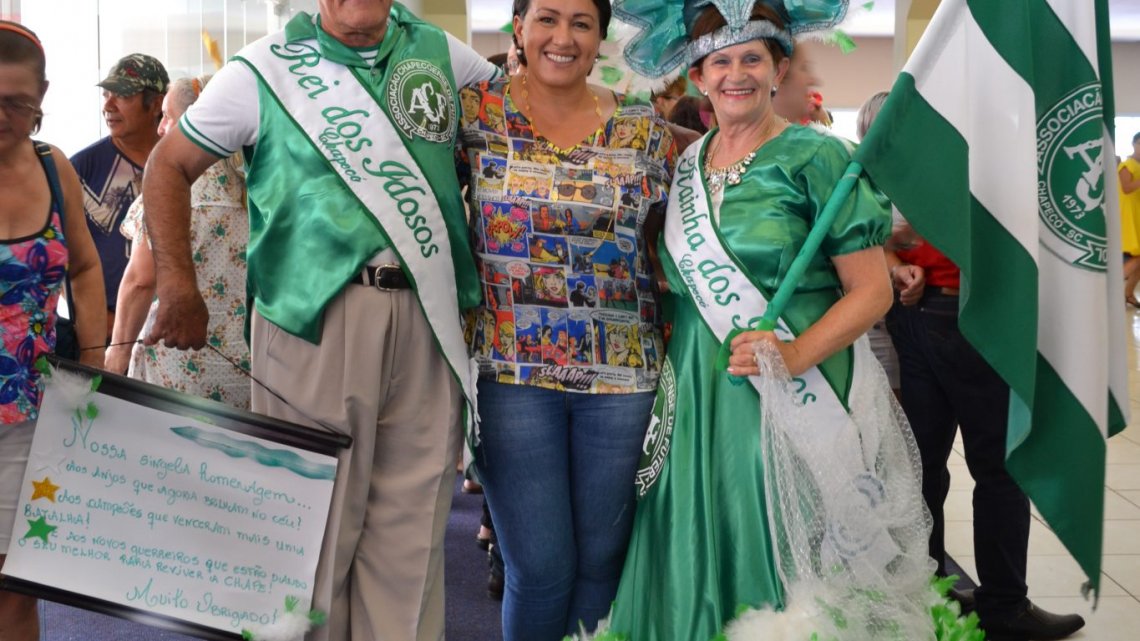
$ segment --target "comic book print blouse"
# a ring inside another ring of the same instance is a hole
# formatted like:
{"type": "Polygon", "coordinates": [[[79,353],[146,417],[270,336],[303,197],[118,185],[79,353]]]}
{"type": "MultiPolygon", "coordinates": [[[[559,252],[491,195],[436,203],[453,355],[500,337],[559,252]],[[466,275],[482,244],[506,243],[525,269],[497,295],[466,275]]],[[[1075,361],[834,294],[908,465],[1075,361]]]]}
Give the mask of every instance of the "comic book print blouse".
{"type": "Polygon", "coordinates": [[[509,79],[503,78],[467,87],[461,91],[460,175],[467,178],[472,241],[483,286],[483,304],[467,317],[466,331],[471,355],[478,361],[481,378],[582,393],[629,393],[655,390],[663,351],[659,314],[641,228],[652,206],[663,212],[676,154],[672,135],[650,106],[618,96],[619,107],[603,128],[564,154],[534,135],[529,123],[507,93],[509,79]]]}

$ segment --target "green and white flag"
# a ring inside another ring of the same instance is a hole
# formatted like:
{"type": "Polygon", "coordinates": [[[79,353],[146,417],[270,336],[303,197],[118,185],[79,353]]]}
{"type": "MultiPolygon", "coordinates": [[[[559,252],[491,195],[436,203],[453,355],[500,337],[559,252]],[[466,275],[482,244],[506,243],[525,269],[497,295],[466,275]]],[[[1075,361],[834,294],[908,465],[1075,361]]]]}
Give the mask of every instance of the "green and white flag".
{"type": "Polygon", "coordinates": [[[1106,438],[1124,428],[1129,409],[1118,209],[1111,127],[1113,121],[1107,0],[943,0],[855,157],[919,233],[961,268],[960,330],[1011,387],[1007,457],[1008,469],[1085,572],[1094,591],[1099,588],[1103,531],[1106,438]]]}

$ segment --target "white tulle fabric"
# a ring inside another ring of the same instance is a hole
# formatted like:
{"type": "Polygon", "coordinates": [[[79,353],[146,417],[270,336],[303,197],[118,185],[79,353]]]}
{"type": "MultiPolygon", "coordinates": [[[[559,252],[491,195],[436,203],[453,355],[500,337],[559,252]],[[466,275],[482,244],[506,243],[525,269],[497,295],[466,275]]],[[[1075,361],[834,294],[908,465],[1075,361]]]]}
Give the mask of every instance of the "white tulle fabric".
{"type": "Polygon", "coordinates": [[[920,458],[907,421],[864,337],[855,343],[857,372],[849,396],[850,421],[838,430],[817,430],[811,412],[797,400],[794,384],[774,346],[757,342],[761,407],[761,443],[765,464],[765,489],[778,573],[785,590],[785,607],[781,610],[747,610],[724,630],[730,641],[810,640],[813,634],[821,641],[922,641],[935,639],[931,610],[934,594],[929,586],[935,563],[927,556],[931,520],[922,498],[920,458]]]}

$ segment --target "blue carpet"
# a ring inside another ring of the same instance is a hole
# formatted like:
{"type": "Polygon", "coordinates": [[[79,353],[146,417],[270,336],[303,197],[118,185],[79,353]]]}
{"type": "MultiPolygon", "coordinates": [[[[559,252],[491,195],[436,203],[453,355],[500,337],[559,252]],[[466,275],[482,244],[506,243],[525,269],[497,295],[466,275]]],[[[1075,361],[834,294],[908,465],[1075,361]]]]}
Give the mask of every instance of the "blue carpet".
{"type": "MultiPolygon", "coordinates": [[[[476,547],[474,540],[481,518],[481,495],[461,494],[458,481],[445,540],[446,557],[445,579],[447,604],[446,641],[487,641],[501,639],[500,603],[487,597],[486,588],[488,573],[486,553],[476,547]]],[[[166,632],[119,619],[44,601],[41,605],[41,641],[193,641],[193,637],[166,632]]]]}

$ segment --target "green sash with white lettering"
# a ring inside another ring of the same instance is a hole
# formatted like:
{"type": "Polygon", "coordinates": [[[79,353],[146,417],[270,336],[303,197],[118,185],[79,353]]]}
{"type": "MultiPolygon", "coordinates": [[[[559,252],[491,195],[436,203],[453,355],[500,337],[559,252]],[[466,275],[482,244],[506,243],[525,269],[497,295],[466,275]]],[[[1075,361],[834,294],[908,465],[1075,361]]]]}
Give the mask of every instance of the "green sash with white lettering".
{"type": "MultiPolygon", "coordinates": [[[[263,87],[262,110],[273,115],[274,136],[261,136],[250,157],[251,251],[293,251],[303,264],[286,261],[278,267],[315,272],[332,281],[338,293],[371,255],[364,252],[390,245],[401,259],[439,346],[468,401],[468,425],[475,417],[475,381],[463,337],[458,307],[473,303],[468,286],[461,291],[456,280],[475,277],[469,248],[453,219],[463,211],[453,167],[452,149],[457,115],[457,101],[445,37],[396,6],[381,52],[390,51],[378,83],[367,66],[347,66],[323,58],[317,39],[290,39],[298,20],[312,20],[300,14],[283,33],[274,34],[241,51],[236,58],[256,72],[263,87]],[[310,206],[310,212],[293,211],[296,221],[283,226],[272,218],[281,213],[273,204],[283,191],[294,201],[285,207],[310,206]],[[320,254],[298,255],[306,245],[320,254]],[[263,154],[274,158],[276,167],[267,167],[263,154]],[[272,229],[277,222],[275,234],[259,235],[261,229],[272,229]],[[314,233],[304,233],[311,216],[314,233]],[[256,176],[274,173],[264,184],[256,176]],[[273,146],[274,139],[292,144],[273,146]]],[[[274,288],[290,288],[289,278],[264,276],[254,271],[269,268],[251,259],[251,289],[265,318],[307,338],[314,332],[311,310],[289,308],[304,304],[305,292],[294,289],[286,295],[274,288]]],[[[322,310],[328,295],[326,285],[310,296],[322,310]]]]}

